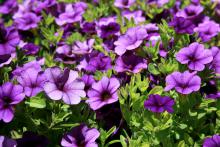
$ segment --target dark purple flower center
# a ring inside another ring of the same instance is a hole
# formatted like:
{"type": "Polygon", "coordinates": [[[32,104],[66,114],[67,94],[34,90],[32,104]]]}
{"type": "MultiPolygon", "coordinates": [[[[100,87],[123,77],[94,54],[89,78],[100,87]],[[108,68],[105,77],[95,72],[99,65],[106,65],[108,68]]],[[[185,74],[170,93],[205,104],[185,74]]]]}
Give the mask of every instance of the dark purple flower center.
{"type": "Polygon", "coordinates": [[[0,55],[0,64],[7,62],[8,60],[11,56],[10,54],[5,54],[7,55],[0,55]]]}
{"type": "Polygon", "coordinates": [[[101,98],[102,100],[106,100],[110,98],[111,98],[111,94],[108,90],[104,90],[101,94],[101,98]]]}
{"type": "Polygon", "coordinates": [[[186,9],[186,14],[189,16],[193,16],[197,13],[195,11],[186,9]]]}
{"type": "Polygon", "coordinates": [[[56,80],[56,85],[59,90],[63,91],[64,90],[64,86],[67,81],[69,77],[69,74],[70,70],[69,69],[65,69],[63,73],[61,75],[60,74],[56,80]]]}
{"type": "Polygon", "coordinates": [[[0,29],[0,43],[3,44],[1,43],[6,43],[7,41],[6,37],[7,33],[7,31],[5,29],[1,28],[0,29]]]}
{"type": "Polygon", "coordinates": [[[124,5],[128,5],[129,0],[128,2],[128,0],[123,0],[122,3],[124,5]]]}
{"type": "Polygon", "coordinates": [[[11,102],[12,102],[11,98],[10,98],[6,96],[3,98],[3,108],[8,108],[9,107],[11,102]]]}

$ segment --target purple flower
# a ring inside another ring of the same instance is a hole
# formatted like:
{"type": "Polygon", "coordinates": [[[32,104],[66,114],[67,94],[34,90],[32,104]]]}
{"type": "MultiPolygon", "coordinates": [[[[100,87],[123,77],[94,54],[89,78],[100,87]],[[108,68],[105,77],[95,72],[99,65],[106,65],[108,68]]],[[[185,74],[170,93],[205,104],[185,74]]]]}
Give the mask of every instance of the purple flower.
{"type": "Polygon", "coordinates": [[[220,98],[220,92],[218,90],[217,85],[215,81],[216,80],[208,80],[210,81],[206,82],[206,85],[202,87],[201,86],[200,92],[201,90],[201,93],[205,95],[205,98],[216,99],[220,98]]]}
{"type": "Polygon", "coordinates": [[[182,73],[180,72],[174,72],[166,77],[166,86],[164,90],[167,91],[171,90],[171,89],[175,88],[176,91],[182,94],[189,94],[193,92],[194,91],[198,91],[200,89],[201,81],[200,77],[196,75],[196,73],[195,72],[191,73],[188,71],[186,71],[182,73]]]}
{"type": "Polygon", "coordinates": [[[126,10],[122,12],[122,16],[128,19],[129,20],[134,19],[134,21],[137,25],[138,24],[145,21],[145,17],[143,15],[143,11],[139,10],[135,11],[130,11],[126,10]]]}
{"type": "Polygon", "coordinates": [[[169,0],[148,0],[148,3],[151,4],[155,4],[160,7],[161,7],[165,4],[169,2],[169,0]]]}
{"type": "Polygon", "coordinates": [[[90,108],[94,110],[98,110],[99,109],[105,105],[113,103],[119,100],[118,99],[117,91],[120,86],[118,79],[114,78],[110,78],[104,77],[99,81],[97,82],[92,84],[92,88],[88,91],[88,95],[89,99],[86,101],[90,106],[90,108]]]}
{"type": "Polygon", "coordinates": [[[115,0],[114,5],[115,6],[119,8],[128,8],[135,3],[136,0],[115,0]]]}
{"type": "Polygon", "coordinates": [[[128,52],[124,54],[123,55],[118,57],[116,60],[115,70],[118,72],[124,72],[129,71],[127,72],[137,73],[141,71],[143,69],[147,69],[147,61],[141,57],[140,57],[136,55],[132,52],[128,52]]]}
{"type": "Polygon", "coordinates": [[[21,73],[19,77],[17,77],[17,79],[20,85],[21,84],[24,88],[24,92],[26,96],[31,97],[35,96],[42,91],[43,91],[43,86],[46,80],[46,79],[45,75],[41,72],[40,72],[34,68],[28,68],[28,69],[22,72],[21,73]]]}
{"type": "Polygon", "coordinates": [[[54,100],[58,100],[62,99],[66,104],[76,104],[80,103],[81,99],[81,97],[85,97],[86,95],[84,88],[85,84],[77,79],[78,77],[78,73],[75,71],[67,69],[67,68],[63,71],[58,67],[53,67],[45,70],[45,75],[47,76],[47,80],[48,80],[44,85],[44,89],[46,93],[49,97],[50,98],[54,100]]]}
{"type": "Polygon", "coordinates": [[[201,38],[203,42],[207,42],[211,40],[213,37],[217,36],[220,31],[220,27],[219,24],[218,24],[213,21],[204,21],[204,22],[199,24],[197,28],[194,29],[194,31],[198,33],[199,37],[201,38]]]}
{"type": "Polygon", "coordinates": [[[0,68],[11,63],[12,60],[16,57],[16,53],[10,53],[12,54],[8,54],[0,55],[0,68]]]}
{"type": "Polygon", "coordinates": [[[207,64],[211,62],[213,60],[212,53],[210,50],[206,49],[204,49],[204,45],[200,44],[196,42],[195,42],[186,47],[182,48],[176,55],[176,59],[181,63],[183,64],[187,64],[189,68],[189,69],[193,70],[200,71],[204,70],[205,66],[205,64],[207,64]]]}
{"type": "Polygon", "coordinates": [[[137,26],[139,27],[129,28],[126,33],[126,34],[123,35],[119,37],[119,39],[113,43],[116,45],[115,50],[115,52],[119,55],[123,55],[126,51],[127,50],[133,50],[139,47],[143,41],[147,36],[148,35],[145,28],[143,27],[137,26]]]}
{"type": "Polygon", "coordinates": [[[86,33],[92,33],[90,34],[96,33],[96,23],[94,22],[83,22],[85,23],[81,24],[82,31],[86,33]]]}
{"type": "Polygon", "coordinates": [[[40,17],[38,16],[34,13],[30,12],[25,12],[27,13],[24,13],[21,17],[15,18],[15,23],[16,25],[19,30],[24,30],[24,31],[36,28],[38,27],[38,22],[40,21],[40,17]]]}
{"type": "Polygon", "coordinates": [[[155,94],[157,95],[152,95],[152,93],[146,101],[145,99],[144,105],[145,109],[149,109],[147,110],[157,113],[161,113],[165,111],[170,112],[168,113],[173,113],[174,109],[173,111],[173,108],[172,108],[175,103],[175,101],[171,98],[167,96],[162,97],[162,96],[155,94]]]}
{"type": "Polygon", "coordinates": [[[2,120],[7,123],[11,121],[13,121],[12,120],[14,116],[14,110],[15,105],[19,103],[24,99],[25,95],[23,92],[23,87],[19,85],[13,85],[12,83],[8,82],[7,82],[0,86],[0,120],[2,120]]]}
{"type": "Polygon", "coordinates": [[[72,49],[72,53],[75,54],[80,55],[87,54],[92,52],[93,48],[92,48],[95,41],[94,39],[90,39],[88,40],[83,42],[77,41],[74,42],[72,49]]]}
{"type": "Polygon", "coordinates": [[[220,136],[218,135],[213,135],[212,137],[208,137],[204,140],[203,145],[203,147],[216,147],[220,146],[220,136]]]}
{"type": "Polygon", "coordinates": [[[37,54],[40,48],[40,47],[32,43],[29,43],[25,44],[22,48],[22,49],[25,53],[27,55],[33,55],[37,54]]]}
{"type": "Polygon", "coordinates": [[[150,23],[144,26],[147,31],[148,36],[147,37],[148,40],[154,41],[158,41],[160,38],[159,29],[156,24],[150,23]]]}
{"type": "Polygon", "coordinates": [[[0,146],[3,147],[16,147],[17,145],[16,141],[7,137],[3,136],[0,136],[0,146]]]}
{"type": "Polygon", "coordinates": [[[85,84],[85,89],[84,87],[85,91],[88,91],[91,87],[92,85],[95,81],[94,77],[92,76],[94,75],[90,75],[84,74],[81,79],[82,79],[82,80],[85,84]]]}
{"type": "Polygon", "coordinates": [[[56,23],[61,26],[67,24],[81,21],[82,20],[82,16],[84,12],[84,10],[86,7],[87,6],[80,7],[82,6],[78,7],[76,5],[68,4],[67,4],[65,8],[65,12],[60,14],[58,18],[56,18],[56,23]]]}
{"type": "Polygon", "coordinates": [[[213,61],[211,63],[210,68],[214,70],[215,72],[220,74],[220,49],[217,47],[212,47],[211,50],[213,58],[213,61]]]}
{"type": "Polygon", "coordinates": [[[100,135],[99,131],[95,128],[88,128],[86,125],[82,124],[78,126],[73,128],[72,130],[64,135],[62,139],[61,144],[64,147],[82,147],[80,146],[87,147],[98,147],[97,143],[95,142],[96,140],[100,135]]]}
{"type": "Polygon", "coordinates": [[[0,13],[3,14],[8,14],[17,7],[17,1],[13,0],[5,0],[7,1],[3,2],[4,3],[0,5],[0,13]]]}
{"type": "Polygon", "coordinates": [[[174,27],[175,31],[178,33],[183,34],[185,33],[192,34],[194,33],[193,29],[196,27],[192,21],[190,20],[188,20],[182,17],[174,17],[173,20],[168,24],[173,27],[174,27]]]}
{"type": "Polygon", "coordinates": [[[16,46],[19,44],[20,40],[18,32],[12,27],[9,27],[5,28],[2,26],[0,26],[0,55],[10,54],[16,50],[16,46]]]}

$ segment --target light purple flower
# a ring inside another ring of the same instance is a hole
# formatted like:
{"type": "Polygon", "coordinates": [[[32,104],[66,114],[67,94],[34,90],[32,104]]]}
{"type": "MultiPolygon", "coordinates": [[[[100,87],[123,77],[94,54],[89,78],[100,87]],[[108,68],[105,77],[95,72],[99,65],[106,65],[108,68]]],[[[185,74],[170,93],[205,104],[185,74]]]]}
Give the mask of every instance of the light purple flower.
{"type": "Polygon", "coordinates": [[[210,136],[212,137],[208,137],[204,140],[203,144],[203,147],[216,147],[220,146],[220,136],[216,134],[217,135],[210,136]]]}
{"type": "Polygon", "coordinates": [[[204,22],[199,24],[198,27],[197,27],[193,30],[198,33],[199,37],[201,38],[203,42],[207,42],[211,40],[213,37],[217,36],[220,31],[220,27],[219,24],[218,24],[213,21],[211,21],[207,20],[209,21],[204,21],[204,22]]]}
{"type": "Polygon", "coordinates": [[[24,13],[21,17],[19,17],[14,20],[16,25],[18,29],[26,31],[27,30],[33,29],[38,27],[38,23],[40,22],[40,17],[38,16],[34,13],[30,12],[28,12],[24,13]]]}
{"type": "Polygon", "coordinates": [[[0,14],[8,14],[12,12],[12,10],[14,10],[17,6],[17,1],[15,0],[5,0],[7,1],[3,2],[4,3],[0,5],[0,14]]]}
{"type": "Polygon", "coordinates": [[[217,47],[212,47],[211,50],[213,58],[213,61],[211,63],[210,68],[214,70],[216,73],[220,74],[220,49],[217,47]]]}
{"type": "Polygon", "coordinates": [[[84,74],[81,79],[82,79],[82,80],[85,84],[85,89],[84,87],[85,91],[88,91],[91,87],[92,85],[95,81],[94,77],[92,76],[94,75],[90,75],[84,74]]]}
{"type": "Polygon", "coordinates": [[[42,73],[44,72],[40,72],[34,68],[28,68],[27,70],[23,71],[19,77],[17,77],[17,81],[24,87],[24,92],[26,96],[31,97],[35,96],[42,91],[43,91],[43,87],[46,80],[46,78],[44,74],[42,73]]]}
{"type": "Polygon", "coordinates": [[[75,54],[80,55],[87,54],[92,52],[93,48],[92,48],[95,41],[94,39],[90,39],[83,42],[77,41],[74,42],[72,49],[72,53],[75,54]]]}
{"type": "Polygon", "coordinates": [[[126,34],[125,34],[121,36],[120,36],[118,40],[114,42],[114,45],[116,45],[115,50],[115,52],[119,55],[123,55],[126,51],[127,50],[133,50],[137,48],[141,45],[143,41],[147,36],[148,35],[145,28],[140,26],[132,28],[130,28],[127,30],[126,34]]]}
{"type": "Polygon", "coordinates": [[[95,128],[88,128],[86,125],[82,124],[78,126],[73,128],[72,130],[64,135],[61,142],[62,147],[82,147],[98,147],[97,143],[95,142],[96,140],[100,135],[99,131],[95,128]]]}
{"type": "Polygon", "coordinates": [[[151,4],[155,4],[160,7],[161,7],[170,1],[168,0],[148,0],[148,3],[151,4]]]}
{"type": "Polygon", "coordinates": [[[200,89],[201,81],[200,77],[196,75],[196,73],[195,72],[191,73],[188,71],[186,71],[182,73],[180,72],[174,72],[166,77],[166,86],[164,90],[167,91],[171,90],[171,89],[175,88],[176,91],[182,94],[189,94],[200,89]]]}
{"type": "Polygon", "coordinates": [[[143,11],[139,10],[135,11],[130,11],[126,10],[122,12],[122,16],[126,18],[131,21],[132,18],[136,24],[138,24],[145,21],[145,17],[143,15],[143,11]]]}
{"type": "Polygon", "coordinates": [[[14,110],[15,105],[19,103],[24,99],[25,95],[23,92],[23,87],[19,85],[13,85],[12,83],[8,82],[7,82],[0,86],[0,120],[2,120],[7,123],[11,121],[13,121],[12,120],[14,116],[14,110]]]}
{"type": "Polygon", "coordinates": [[[113,103],[119,100],[118,99],[117,91],[120,86],[118,79],[114,78],[110,78],[104,77],[99,81],[97,82],[92,84],[92,88],[88,91],[88,95],[89,99],[85,101],[90,105],[90,108],[94,110],[98,110],[99,109],[105,105],[113,103]]]}
{"type": "Polygon", "coordinates": [[[181,63],[183,64],[187,64],[189,68],[189,69],[193,70],[200,71],[204,70],[205,66],[205,64],[207,64],[211,62],[213,60],[212,53],[210,50],[204,48],[204,45],[200,44],[196,42],[191,44],[187,47],[182,48],[176,55],[176,59],[181,63]]]}
{"type": "Polygon", "coordinates": [[[47,76],[47,80],[48,80],[44,85],[44,89],[47,95],[53,100],[58,100],[62,99],[66,104],[76,104],[80,103],[81,99],[81,97],[85,97],[86,95],[84,88],[85,84],[77,79],[79,77],[77,72],[72,70],[67,69],[67,68],[63,71],[58,67],[53,67],[45,70],[45,75],[47,76]]]}
{"type": "Polygon", "coordinates": [[[134,4],[136,0],[115,0],[114,5],[115,6],[119,8],[128,8],[134,4]]]}
{"type": "Polygon", "coordinates": [[[152,95],[152,93],[146,101],[145,99],[144,106],[144,107],[150,111],[158,113],[162,113],[162,112],[166,111],[170,113],[173,113],[173,108],[172,108],[175,103],[175,101],[171,98],[167,96],[162,97],[162,96],[155,94],[157,95],[152,95]]]}

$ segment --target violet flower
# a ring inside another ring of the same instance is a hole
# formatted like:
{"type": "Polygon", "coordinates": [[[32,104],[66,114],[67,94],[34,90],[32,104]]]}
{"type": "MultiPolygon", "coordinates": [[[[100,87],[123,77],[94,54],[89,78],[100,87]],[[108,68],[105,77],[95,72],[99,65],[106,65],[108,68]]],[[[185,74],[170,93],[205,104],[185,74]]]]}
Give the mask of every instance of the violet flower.
{"type": "Polygon", "coordinates": [[[94,75],[90,75],[84,74],[81,79],[82,79],[82,80],[85,84],[85,89],[84,87],[85,91],[87,91],[91,88],[93,83],[95,83],[95,80],[93,76],[94,75]]]}
{"type": "Polygon", "coordinates": [[[151,4],[155,4],[160,7],[161,7],[170,1],[168,0],[148,0],[148,3],[151,4]]]}
{"type": "Polygon", "coordinates": [[[72,49],[71,46],[64,43],[63,43],[57,47],[56,52],[55,60],[58,61],[62,62],[66,64],[72,64],[76,62],[76,55],[72,53],[72,49]]]}
{"type": "Polygon", "coordinates": [[[199,24],[198,27],[197,27],[193,30],[198,33],[199,37],[201,38],[203,42],[207,42],[211,40],[213,37],[217,36],[220,31],[220,27],[219,24],[218,24],[213,21],[204,21],[204,22],[199,24]]]}
{"type": "Polygon", "coordinates": [[[7,0],[2,3],[4,4],[0,4],[0,14],[8,14],[12,12],[17,6],[17,1],[15,0],[7,0]]]}
{"type": "Polygon", "coordinates": [[[161,113],[165,111],[170,112],[168,113],[173,113],[174,109],[173,111],[173,106],[175,103],[175,101],[171,98],[167,96],[162,97],[162,96],[155,94],[157,95],[152,95],[152,93],[146,101],[145,99],[144,105],[145,109],[149,109],[147,110],[157,113],[161,113]]]}
{"type": "Polygon", "coordinates": [[[40,22],[40,17],[38,16],[34,13],[30,12],[28,12],[24,13],[21,17],[19,17],[14,20],[16,25],[19,30],[23,30],[24,31],[36,28],[38,27],[38,23],[40,22]]]}
{"type": "Polygon", "coordinates": [[[119,8],[128,8],[134,4],[136,0],[115,0],[114,5],[115,6],[119,8]]]}
{"type": "Polygon", "coordinates": [[[89,104],[89,105],[92,110],[97,110],[104,106],[105,105],[113,103],[119,100],[118,99],[117,91],[120,86],[118,79],[114,78],[110,78],[104,77],[99,81],[97,82],[92,84],[92,88],[88,91],[88,95],[89,99],[85,101],[89,104]]]}
{"type": "Polygon", "coordinates": [[[86,95],[84,88],[85,84],[77,79],[79,77],[77,72],[72,70],[67,69],[67,68],[63,71],[58,67],[53,67],[45,70],[45,74],[47,77],[47,81],[44,85],[44,90],[49,97],[50,98],[53,100],[58,100],[62,99],[66,104],[71,104],[71,105],[75,104],[79,104],[81,100],[81,97],[85,97],[86,95]]]}
{"type": "Polygon", "coordinates": [[[64,135],[61,142],[61,146],[64,147],[94,147],[98,147],[97,143],[95,142],[96,140],[100,135],[99,131],[95,128],[88,128],[86,125],[82,124],[80,125],[75,127],[69,132],[64,135]]]}
{"type": "Polygon", "coordinates": [[[124,35],[120,36],[118,40],[114,42],[114,45],[116,45],[115,50],[115,52],[119,55],[123,55],[126,51],[127,50],[133,50],[137,48],[141,45],[143,41],[147,36],[148,35],[145,28],[140,26],[132,28],[131,29],[130,27],[124,35]]]}
{"type": "Polygon", "coordinates": [[[35,96],[42,91],[43,91],[43,86],[46,80],[46,79],[45,75],[41,72],[40,72],[34,68],[28,68],[28,69],[22,72],[21,73],[19,77],[17,77],[17,81],[24,87],[24,92],[26,96],[31,97],[35,96]]]}
{"type": "Polygon", "coordinates": [[[183,64],[187,64],[189,68],[189,69],[193,70],[200,71],[204,70],[205,66],[205,64],[211,63],[213,59],[212,54],[213,53],[209,50],[204,48],[204,45],[200,44],[196,42],[195,42],[186,47],[182,48],[176,55],[176,59],[181,63],[183,64]]]}
{"type": "Polygon", "coordinates": [[[14,117],[14,113],[15,105],[19,103],[24,99],[25,95],[23,92],[23,87],[19,85],[13,85],[12,83],[8,82],[7,82],[0,86],[0,120],[2,120],[7,123],[12,121],[13,117],[14,117]]]}
{"type": "Polygon", "coordinates": [[[32,43],[29,43],[25,44],[22,48],[22,49],[25,53],[27,55],[33,55],[37,54],[40,48],[40,47],[32,43]]]}
{"type": "Polygon", "coordinates": [[[72,50],[71,50],[73,54],[82,55],[87,54],[92,52],[93,48],[92,48],[95,41],[94,39],[90,39],[83,42],[77,41],[75,41],[72,47],[72,50]]]}
{"type": "Polygon", "coordinates": [[[220,49],[217,47],[212,47],[211,50],[213,58],[213,61],[211,63],[210,68],[214,70],[216,74],[217,73],[220,74],[220,49]]]}
{"type": "Polygon", "coordinates": [[[17,142],[14,140],[10,138],[4,136],[0,136],[0,146],[3,147],[17,147],[17,142]]]}
{"type": "Polygon", "coordinates": [[[83,22],[85,23],[81,23],[81,27],[83,32],[88,33],[95,34],[96,32],[96,23],[94,22],[83,22]]]}
{"type": "Polygon", "coordinates": [[[216,134],[217,135],[210,136],[212,137],[208,137],[204,140],[203,144],[203,147],[216,147],[220,146],[220,136],[216,134]]]}
{"type": "Polygon", "coordinates": [[[122,16],[126,18],[131,21],[131,19],[133,19],[136,25],[137,24],[138,24],[145,21],[145,17],[143,15],[143,11],[139,10],[135,11],[131,11],[125,10],[126,11],[122,11],[122,16]]]}
{"type": "Polygon", "coordinates": [[[215,81],[216,80],[208,80],[210,81],[206,82],[206,85],[202,87],[201,86],[200,92],[201,90],[201,93],[205,95],[205,98],[212,99],[219,99],[220,97],[220,91],[218,91],[217,84],[215,81]]]}
{"type": "Polygon", "coordinates": [[[143,69],[147,69],[147,61],[141,57],[138,56],[131,52],[128,52],[124,54],[123,55],[118,57],[116,60],[115,70],[118,72],[124,72],[128,71],[126,72],[138,73],[143,69]]]}
{"type": "Polygon", "coordinates": [[[188,71],[186,71],[182,73],[180,72],[174,72],[166,77],[166,86],[164,90],[167,91],[171,90],[171,89],[175,88],[176,91],[182,94],[189,94],[200,89],[201,81],[200,77],[196,75],[196,73],[195,72],[191,73],[188,71]]]}
{"type": "Polygon", "coordinates": [[[0,55],[0,68],[11,63],[12,60],[16,57],[16,53],[14,52],[15,53],[8,54],[0,55]]]}

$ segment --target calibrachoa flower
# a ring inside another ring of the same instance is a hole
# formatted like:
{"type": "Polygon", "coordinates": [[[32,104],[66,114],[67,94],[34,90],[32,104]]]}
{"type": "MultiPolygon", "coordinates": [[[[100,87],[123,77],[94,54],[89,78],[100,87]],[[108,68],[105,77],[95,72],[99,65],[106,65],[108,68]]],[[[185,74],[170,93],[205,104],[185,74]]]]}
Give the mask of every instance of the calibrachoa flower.
{"type": "Polygon", "coordinates": [[[84,74],[81,79],[82,79],[82,80],[85,84],[85,89],[84,87],[85,91],[86,91],[90,89],[92,85],[95,81],[94,77],[92,76],[94,75],[90,75],[84,74]]]}
{"type": "Polygon", "coordinates": [[[143,11],[139,10],[135,11],[131,11],[125,10],[126,11],[122,11],[122,16],[128,19],[129,20],[134,19],[134,21],[137,25],[138,24],[145,21],[145,17],[143,17],[143,11]]]}
{"type": "Polygon", "coordinates": [[[115,0],[114,5],[119,8],[128,8],[135,3],[136,0],[115,0]]]}
{"type": "Polygon", "coordinates": [[[95,41],[94,39],[90,39],[83,42],[77,41],[75,41],[71,51],[72,51],[73,54],[81,55],[91,53],[93,49],[92,47],[95,41]]]}
{"type": "Polygon", "coordinates": [[[187,64],[189,68],[189,69],[198,71],[202,71],[205,67],[205,64],[207,64],[211,62],[213,60],[212,53],[210,50],[204,48],[204,45],[200,44],[196,42],[191,44],[187,47],[182,48],[176,55],[176,59],[181,63],[183,64],[187,64]]]}
{"type": "Polygon", "coordinates": [[[212,47],[211,50],[213,58],[213,61],[211,63],[210,68],[214,70],[215,72],[220,74],[220,49],[217,47],[212,47]]]}
{"type": "Polygon", "coordinates": [[[147,36],[148,35],[146,29],[144,27],[138,26],[139,27],[129,28],[127,31],[124,35],[120,36],[118,40],[114,42],[115,46],[116,44],[115,51],[118,55],[123,55],[126,51],[127,50],[133,50],[139,47],[143,41],[147,36]]]}
{"type": "Polygon", "coordinates": [[[19,77],[17,77],[18,82],[24,87],[24,92],[26,96],[31,97],[35,96],[36,95],[42,91],[43,91],[43,86],[46,80],[46,78],[44,74],[45,73],[40,72],[34,68],[28,68],[27,70],[23,71],[19,77]]]}
{"type": "Polygon", "coordinates": [[[127,72],[137,73],[141,71],[142,69],[146,69],[147,67],[147,61],[141,57],[138,56],[131,52],[127,52],[121,56],[119,56],[116,60],[115,70],[118,72],[124,72],[129,71],[127,72]]]}
{"type": "Polygon", "coordinates": [[[207,42],[211,40],[213,37],[217,36],[220,31],[220,27],[219,24],[218,24],[213,21],[211,21],[207,20],[209,21],[204,21],[204,22],[199,24],[197,28],[194,29],[194,31],[198,33],[199,37],[201,38],[203,42],[207,42]]]}
{"type": "Polygon", "coordinates": [[[90,105],[91,109],[96,110],[104,106],[105,105],[113,103],[119,100],[118,99],[117,91],[120,86],[120,84],[117,78],[110,78],[104,77],[99,81],[97,82],[92,84],[92,88],[87,92],[89,99],[85,101],[90,105]]]}
{"type": "Polygon", "coordinates": [[[86,125],[82,124],[78,126],[73,128],[72,130],[64,135],[62,139],[61,144],[64,147],[94,147],[98,147],[97,143],[95,142],[96,140],[100,135],[99,131],[95,128],[88,128],[86,125]]]}
{"type": "Polygon", "coordinates": [[[25,44],[22,48],[22,49],[25,53],[27,55],[33,55],[37,54],[40,48],[40,47],[32,43],[29,43],[25,44]]]}
{"type": "Polygon", "coordinates": [[[85,97],[86,95],[84,88],[85,84],[77,79],[79,77],[77,72],[66,68],[65,68],[63,72],[59,67],[53,67],[45,70],[45,74],[47,77],[47,81],[44,86],[44,89],[47,95],[53,100],[58,100],[62,99],[66,104],[76,104],[80,103],[81,99],[81,97],[85,97]]]}
{"type": "Polygon", "coordinates": [[[14,113],[15,105],[19,103],[24,99],[25,95],[23,92],[23,87],[19,85],[13,85],[12,83],[8,82],[7,82],[0,86],[0,120],[2,120],[7,123],[11,121],[12,121],[13,117],[14,117],[14,113]]]}
{"type": "Polygon", "coordinates": [[[4,3],[2,4],[0,4],[0,13],[3,14],[8,14],[12,11],[17,7],[17,1],[15,0],[7,0],[2,2],[4,3]]]}
{"type": "Polygon", "coordinates": [[[145,99],[144,106],[144,107],[150,111],[157,113],[161,113],[165,111],[170,112],[168,113],[173,113],[173,108],[172,108],[175,103],[175,101],[171,98],[167,96],[162,97],[162,96],[155,94],[157,95],[152,95],[152,93],[146,101],[145,99]]]}
{"type": "Polygon", "coordinates": [[[196,75],[196,72],[191,73],[188,71],[186,71],[182,73],[180,72],[174,72],[166,77],[166,86],[164,90],[167,91],[171,90],[171,89],[175,88],[176,91],[182,94],[189,94],[200,89],[201,81],[200,77],[196,75]]]}
{"type": "Polygon", "coordinates": [[[220,136],[218,135],[213,135],[212,137],[208,137],[204,140],[203,145],[203,147],[219,147],[220,145],[220,136]]]}

